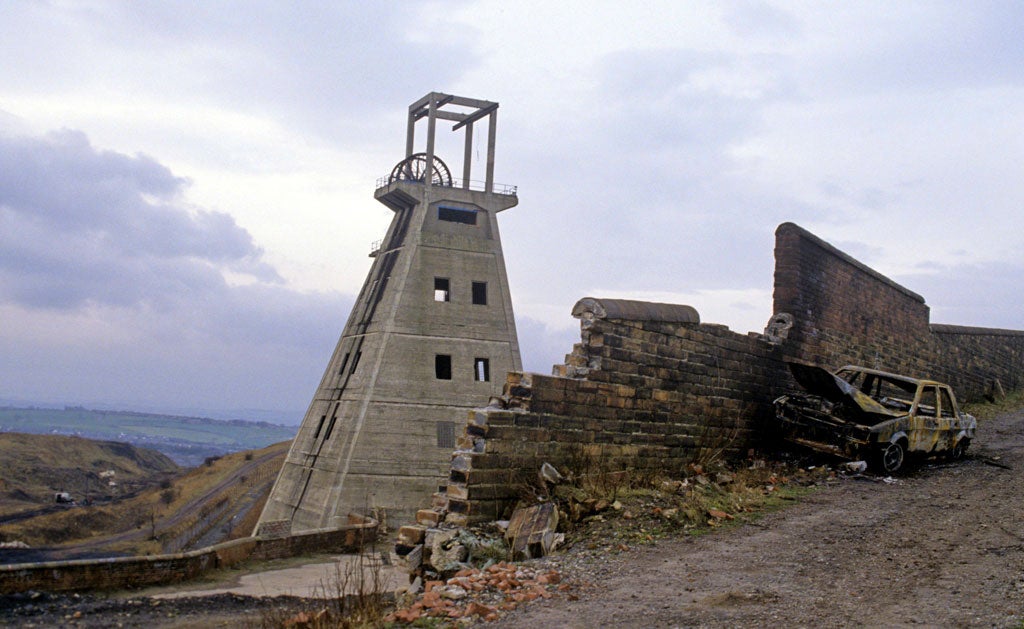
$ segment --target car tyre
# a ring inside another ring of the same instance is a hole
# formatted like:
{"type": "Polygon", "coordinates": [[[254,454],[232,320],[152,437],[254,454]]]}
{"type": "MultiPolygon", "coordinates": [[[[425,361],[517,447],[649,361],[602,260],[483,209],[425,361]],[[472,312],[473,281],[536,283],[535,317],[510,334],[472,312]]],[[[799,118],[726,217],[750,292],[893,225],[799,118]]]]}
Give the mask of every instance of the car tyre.
{"type": "Polygon", "coordinates": [[[888,444],[878,452],[876,459],[876,466],[879,471],[889,475],[898,473],[904,466],[906,459],[906,452],[902,442],[898,441],[888,444]]]}
{"type": "Polygon", "coordinates": [[[966,455],[967,450],[969,446],[970,440],[966,438],[960,438],[950,451],[949,460],[956,461],[963,459],[966,455]]]}

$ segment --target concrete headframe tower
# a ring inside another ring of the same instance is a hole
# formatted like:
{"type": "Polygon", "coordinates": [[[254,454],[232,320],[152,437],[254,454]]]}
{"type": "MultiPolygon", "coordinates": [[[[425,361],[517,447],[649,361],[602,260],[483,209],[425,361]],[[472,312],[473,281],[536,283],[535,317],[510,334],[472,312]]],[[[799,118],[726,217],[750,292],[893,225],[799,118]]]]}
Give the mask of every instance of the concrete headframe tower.
{"type": "Polygon", "coordinates": [[[409,109],[405,156],[378,185],[374,197],[395,213],[383,241],[371,252],[374,262],[265,507],[256,532],[280,533],[336,526],[347,522],[347,515],[381,507],[394,517],[410,517],[446,479],[457,428],[464,424],[467,409],[485,406],[490,396],[500,394],[506,371],[521,371],[521,361],[496,214],[518,204],[515,188],[495,185],[493,181],[497,103],[434,92],[414,102],[409,109]],[[465,143],[461,181],[453,179],[448,167],[434,152],[437,121],[454,121],[453,131],[464,131],[465,143]],[[471,181],[474,124],[487,121],[486,173],[482,182],[471,181]],[[426,120],[426,151],[415,152],[416,125],[426,120]]]}

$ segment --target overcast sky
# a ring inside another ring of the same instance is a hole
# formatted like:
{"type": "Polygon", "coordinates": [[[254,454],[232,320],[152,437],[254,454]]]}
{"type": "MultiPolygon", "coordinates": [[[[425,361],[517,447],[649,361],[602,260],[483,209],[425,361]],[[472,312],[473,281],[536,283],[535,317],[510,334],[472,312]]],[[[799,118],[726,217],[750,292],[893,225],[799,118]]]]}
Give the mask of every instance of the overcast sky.
{"type": "MultiPolygon", "coordinates": [[[[74,404],[300,421],[370,266],[370,244],[384,235],[392,213],[373,199],[374,183],[403,157],[407,105],[436,90],[499,102],[496,181],[519,186],[519,206],[500,215],[502,238],[526,370],[548,373],[579,337],[569,309],[582,296],[625,297],[691,304],[705,321],[761,332],[771,313],[774,229],[792,220],[926,298],[933,322],[1024,329],[1024,177],[1024,4],[1017,2],[514,2],[150,2],[10,0],[0,10],[0,401],[74,404]]],[[[460,152],[444,126],[439,155],[459,172],[460,152]]]]}

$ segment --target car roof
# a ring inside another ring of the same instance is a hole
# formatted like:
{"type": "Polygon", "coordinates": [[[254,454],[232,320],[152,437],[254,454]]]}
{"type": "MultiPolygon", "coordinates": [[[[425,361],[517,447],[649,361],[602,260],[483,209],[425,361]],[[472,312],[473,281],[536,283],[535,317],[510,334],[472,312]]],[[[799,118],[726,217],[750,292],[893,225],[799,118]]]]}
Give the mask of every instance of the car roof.
{"type": "Polygon", "coordinates": [[[894,373],[855,365],[847,365],[837,369],[835,373],[846,370],[852,371],[856,371],[888,378],[905,382],[916,385],[933,385],[946,386],[945,384],[932,380],[915,378],[894,373]]]}

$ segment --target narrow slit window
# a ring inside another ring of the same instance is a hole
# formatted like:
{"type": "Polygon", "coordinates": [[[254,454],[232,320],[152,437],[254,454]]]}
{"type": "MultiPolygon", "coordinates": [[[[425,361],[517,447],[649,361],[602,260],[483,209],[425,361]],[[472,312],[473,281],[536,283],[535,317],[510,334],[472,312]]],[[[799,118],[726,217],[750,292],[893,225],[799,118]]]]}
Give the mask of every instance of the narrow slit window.
{"type": "Polygon", "coordinates": [[[357,351],[355,355],[351,365],[350,374],[354,374],[355,372],[361,357],[361,351],[357,351]]]}
{"type": "Polygon", "coordinates": [[[447,207],[438,207],[438,219],[442,221],[458,223],[469,225],[477,225],[477,211],[447,207]]]}
{"type": "Polygon", "coordinates": [[[450,280],[447,278],[434,277],[434,300],[438,302],[450,302],[450,280]]]}
{"type": "Polygon", "coordinates": [[[347,364],[350,357],[350,353],[346,353],[343,358],[343,360],[339,369],[339,375],[343,375],[347,364]]]}
{"type": "Polygon", "coordinates": [[[435,375],[437,379],[446,380],[452,380],[451,355],[439,355],[441,354],[435,356],[435,375]]]}
{"type": "Polygon", "coordinates": [[[314,440],[318,438],[320,434],[324,424],[326,420],[326,415],[320,417],[314,436],[314,440]]]}
{"type": "Polygon", "coordinates": [[[472,303],[476,305],[487,305],[487,283],[475,281],[472,284],[472,303]]]}
{"type": "Polygon", "coordinates": [[[330,439],[335,423],[337,417],[335,414],[330,420],[327,427],[324,437],[324,442],[330,439]]]}
{"type": "Polygon", "coordinates": [[[474,377],[477,382],[490,382],[489,363],[489,359],[485,358],[476,358],[474,362],[474,377]]]}

